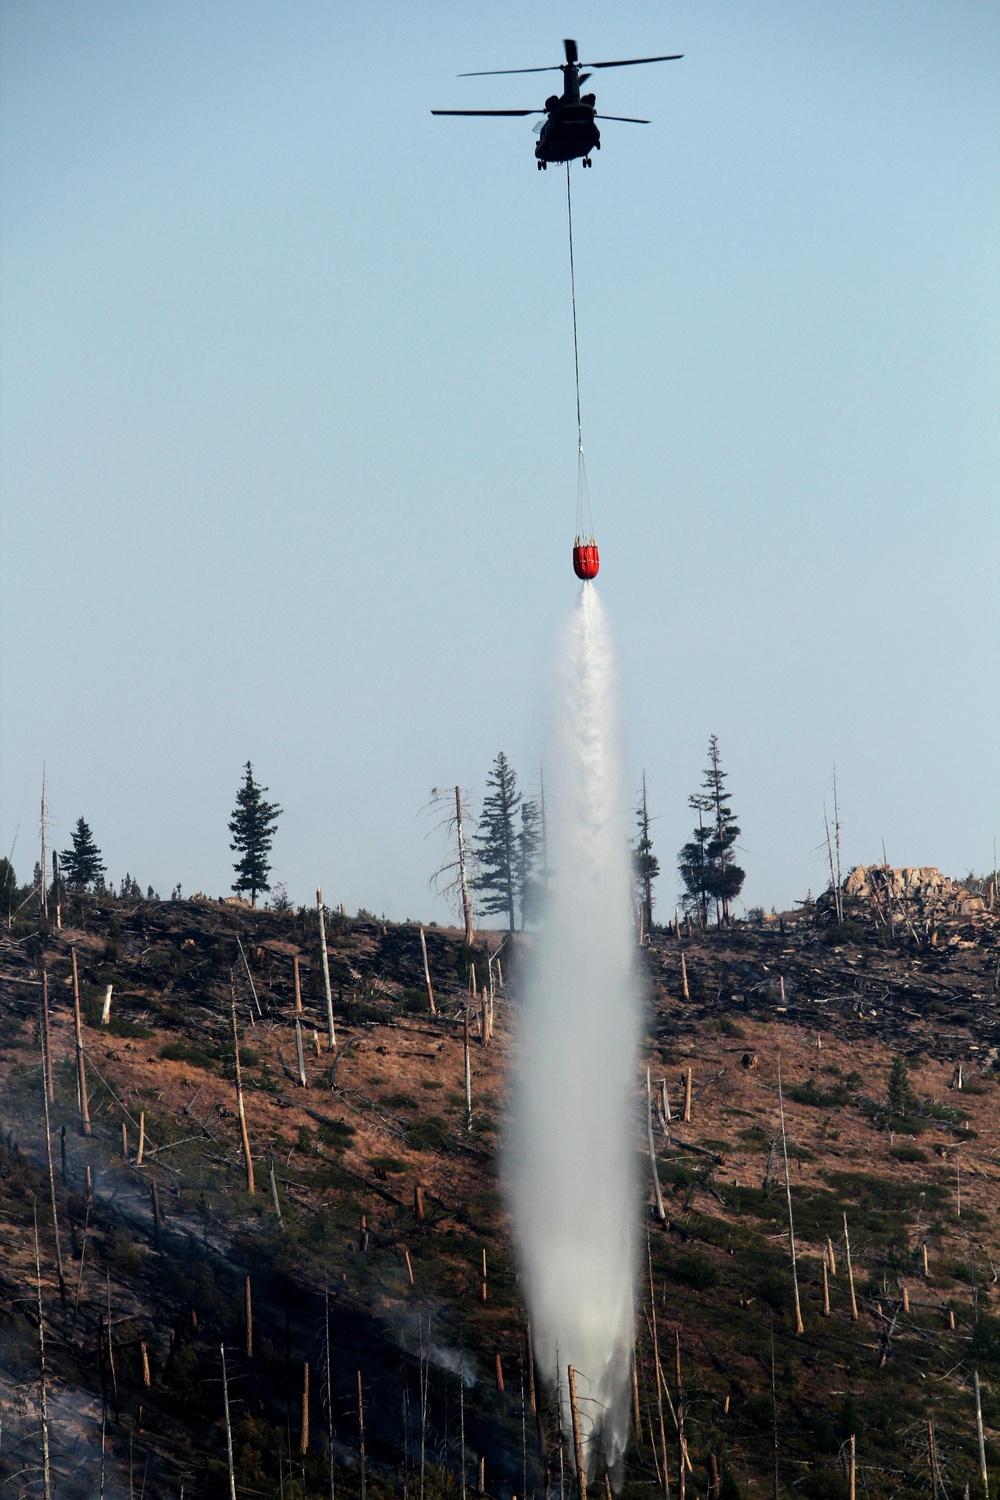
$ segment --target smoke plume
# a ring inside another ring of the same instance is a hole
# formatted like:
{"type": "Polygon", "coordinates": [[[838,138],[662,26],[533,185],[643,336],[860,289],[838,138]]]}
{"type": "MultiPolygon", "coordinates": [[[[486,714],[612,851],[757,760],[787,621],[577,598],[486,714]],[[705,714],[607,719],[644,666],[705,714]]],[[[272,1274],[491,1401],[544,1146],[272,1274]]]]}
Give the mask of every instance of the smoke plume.
{"type": "Polygon", "coordinates": [[[584,586],[561,643],[554,730],[546,774],[548,891],[544,916],[527,975],[507,1158],[509,1192],[539,1367],[562,1396],[564,1432],[570,1433],[566,1367],[576,1370],[587,1466],[591,1468],[598,1438],[610,1467],[618,1469],[627,1438],[630,1380],[635,1194],[630,1108],[638,1033],[637,986],[633,962],[627,818],[621,780],[613,653],[604,613],[592,583],[584,586]]]}

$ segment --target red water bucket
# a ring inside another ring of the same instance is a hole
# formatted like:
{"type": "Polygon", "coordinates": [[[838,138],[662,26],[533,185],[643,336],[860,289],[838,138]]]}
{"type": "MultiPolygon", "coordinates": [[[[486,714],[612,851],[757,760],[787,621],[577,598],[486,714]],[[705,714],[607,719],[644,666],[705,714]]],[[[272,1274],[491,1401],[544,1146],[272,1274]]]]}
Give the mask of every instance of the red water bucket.
{"type": "Polygon", "coordinates": [[[573,548],[573,566],[576,576],[582,580],[592,580],[598,575],[600,564],[598,547],[595,540],[591,539],[586,543],[582,543],[578,540],[573,548]]]}

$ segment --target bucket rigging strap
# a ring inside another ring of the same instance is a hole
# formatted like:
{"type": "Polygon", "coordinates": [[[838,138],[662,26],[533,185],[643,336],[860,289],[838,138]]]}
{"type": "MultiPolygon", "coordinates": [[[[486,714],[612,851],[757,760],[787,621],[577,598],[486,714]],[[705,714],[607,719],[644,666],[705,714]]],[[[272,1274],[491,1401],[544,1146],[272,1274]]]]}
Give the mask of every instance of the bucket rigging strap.
{"type": "Polygon", "coordinates": [[[574,354],[576,411],[578,436],[577,534],[582,539],[592,539],[593,529],[588,485],[586,475],[582,437],[578,332],[576,300],[570,165],[567,161],[566,168],[567,202],[574,354]]]}

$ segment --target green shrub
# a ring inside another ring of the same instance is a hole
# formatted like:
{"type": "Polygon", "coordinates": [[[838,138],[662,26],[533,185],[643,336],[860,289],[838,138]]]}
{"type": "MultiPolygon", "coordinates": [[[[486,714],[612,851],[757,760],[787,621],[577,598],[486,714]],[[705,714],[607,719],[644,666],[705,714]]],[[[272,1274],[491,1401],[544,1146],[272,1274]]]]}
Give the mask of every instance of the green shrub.
{"type": "Polygon", "coordinates": [[[213,1072],[218,1071],[218,1058],[214,1055],[201,1043],[179,1040],[165,1044],[160,1049],[160,1056],[163,1060],[182,1062],[213,1072]]]}

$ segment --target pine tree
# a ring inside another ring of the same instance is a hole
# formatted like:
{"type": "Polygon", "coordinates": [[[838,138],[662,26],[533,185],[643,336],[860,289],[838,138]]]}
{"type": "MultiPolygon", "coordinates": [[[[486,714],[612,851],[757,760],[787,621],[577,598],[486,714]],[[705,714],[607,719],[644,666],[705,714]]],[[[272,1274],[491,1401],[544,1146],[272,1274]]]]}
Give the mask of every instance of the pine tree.
{"type": "Polygon", "coordinates": [[[236,893],[251,892],[251,905],[256,906],[257,893],[270,891],[269,879],[270,871],[269,855],[278,817],[283,813],[279,805],[265,801],[264,795],[268,789],[254,782],[252,764],[248,761],[245,767],[245,779],[237,794],[236,806],[228,826],[234,838],[230,848],[241,856],[233,865],[237,878],[232,887],[236,893]]]}
{"type": "Polygon", "coordinates": [[[81,815],[71,835],[71,848],[60,855],[60,862],[64,877],[68,885],[78,890],[85,890],[89,885],[102,886],[106,867],[101,858],[101,853],[93,839],[92,831],[81,815]]]}
{"type": "Polygon", "coordinates": [[[702,782],[704,807],[711,817],[713,826],[708,848],[707,890],[716,902],[718,920],[727,925],[729,921],[729,903],[739,895],[745,879],[745,871],[736,864],[732,852],[741,831],[729,806],[731,798],[724,785],[727,775],[721,768],[717,736],[713,733],[708,744],[709,762],[702,782]]]}
{"type": "Polygon", "coordinates": [[[520,826],[517,837],[517,889],[522,931],[526,921],[534,919],[538,914],[542,893],[540,862],[542,843],[542,822],[539,804],[532,800],[523,800],[520,810],[520,826]]]}
{"type": "Polygon", "coordinates": [[[485,913],[501,913],[507,916],[510,932],[516,929],[517,869],[517,820],[522,798],[516,787],[516,776],[504,753],[500,751],[487,778],[488,793],[484,799],[482,815],[479,822],[476,850],[479,872],[474,882],[474,888],[482,894],[481,910],[485,913]]]}
{"type": "Polygon", "coordinates": [[[659,861],[653,852],[650,830],[645,772],[643,773],[641,794],[636,810],[637,836],[633,853],[634,870],[640,889],[640,896],[643,913],[643,930],[647,934],[651,931],[653,902],[652,883],[660,871],[659,861]]]}
{"type": "Polygon", "coordinates": [[[694,831],[691,840],[683,846],[679,854],[678,867],[685,890],[683,901],[685,908],[699,913],[703,926],[707,926],[709,890],[709,847],[713,830],[704,823],[705,800],[697,793],[688,797],[688,806],[698,813],[698,825],[694,831]]]}

